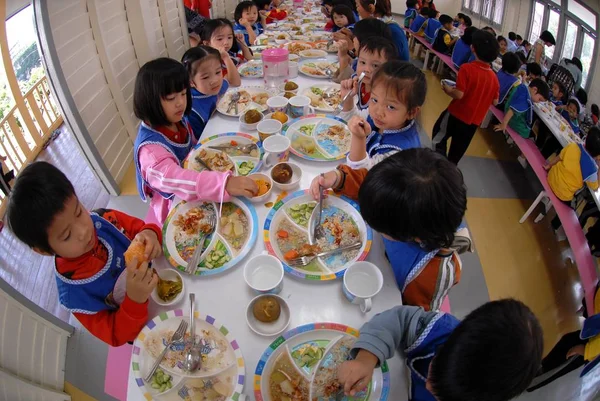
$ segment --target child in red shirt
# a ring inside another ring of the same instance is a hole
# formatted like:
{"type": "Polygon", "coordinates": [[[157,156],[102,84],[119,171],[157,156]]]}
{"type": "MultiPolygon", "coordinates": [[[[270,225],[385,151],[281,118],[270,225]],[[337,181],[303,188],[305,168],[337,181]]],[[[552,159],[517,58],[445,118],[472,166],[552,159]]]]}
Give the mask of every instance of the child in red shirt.
{"type": "Polygon", "coordinates": [[[148,298],[156,286],[158,278],[147,262],[161,255],[161,231],[159,227],[117,211],[105,210],[90,214],[79,201],[72,185],[60,170],[46,162],[36,162],[25,168],[16,180],[7,209],[7,221],[14,234],[37,253],[55,257],[55,272],[61,305],[67,309],[95,336],[112,346],[119,346],[134,340],[148,320],[148,298]],[[135,242],[143,244],[145,261],[138,266],[137,260],[125,265],[124,252],[135,242]]]}
{"type": "Polygon", "coordinates": [[[449,151],[446,157],[456,165],[465,153],[476,131],[482,122],[492,104],[497,104],[499,96],[499,81],[489,64],[497,58],[499,50],[498,42],[494,36],[488,32],[481,30],[473,33],[471,49],[477,60],[462,65],[459,71],[455,88],[446,84],[442,84],[442,89],[453,99],[448,108],[440,116],[434,127],[433,134],[434,139],[440,129],[443,118],[448,118],[446,133],[442,140],[436,145],[436,150],[446,156],[448,138],[452,137],[449,151]]]}

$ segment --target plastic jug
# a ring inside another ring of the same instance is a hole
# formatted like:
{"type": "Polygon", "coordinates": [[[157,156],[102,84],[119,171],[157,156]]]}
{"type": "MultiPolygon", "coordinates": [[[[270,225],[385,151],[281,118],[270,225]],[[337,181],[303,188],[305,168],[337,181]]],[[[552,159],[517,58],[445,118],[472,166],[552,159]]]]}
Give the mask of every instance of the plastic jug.
{"type": "Polygon", "coordinates": [[[289,53],[287,49],[283,48],[278,48],[274,49],[267,49],[262,52],[263,70],[265,87],[276,88],[287,80],[289,76],[289,53]]]}

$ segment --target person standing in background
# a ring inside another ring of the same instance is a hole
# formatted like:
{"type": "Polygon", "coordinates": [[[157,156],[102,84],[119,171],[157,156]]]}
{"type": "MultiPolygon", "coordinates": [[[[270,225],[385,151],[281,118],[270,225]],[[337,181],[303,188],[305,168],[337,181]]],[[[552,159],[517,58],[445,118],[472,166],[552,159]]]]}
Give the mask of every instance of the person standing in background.
{"type": "Polygon", "coordinates": [[[184,0],[184,6],[198,13],[206,18],[211,18],[210,14],[210,10],[212,6],[211,0],[184,0]]]}

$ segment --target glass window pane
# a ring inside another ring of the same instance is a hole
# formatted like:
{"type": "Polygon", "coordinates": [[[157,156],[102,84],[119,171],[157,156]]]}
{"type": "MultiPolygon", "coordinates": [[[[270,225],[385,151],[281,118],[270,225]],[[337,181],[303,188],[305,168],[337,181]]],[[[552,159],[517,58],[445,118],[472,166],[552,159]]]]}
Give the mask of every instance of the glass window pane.
{"type": "Polygon", "coordinates": [[[581,53],[580,59],[582,63],[583,68],[582,79],[582,87],[584,87],[590,70],[595,46],[595,41],[593,37],[586,33],[584,35],[581,53]]]}
{"type": "Polygon", "coordinates": [[[563,45],[562,54],[562,58],[572,58],[575,49],[577,36],[578,27],[572,20],[567,20],[567,27],[563,45]]]}
{"type": "Polygon", "coordinates": [[[483,6],[481,14],[486,18],[490,18],[491,16],[492,3],[491,0],[483,0],[483,6]]]}
{"type": "Polygon", "coordinates": [[[588,24],[590,28],[595,29],[596,27],[596,15],[591,12],[581,4],[574,0],[568,0],[568,11],[570,12],[587,24],[588,24]]]}
{"type": "MultiPolygon", "coordinates": [[[[548,25],[547,30],[553,34],[555,38],[558,38],[558,32],[560,16],[559,12],[550,8],[548,25]]],[[[549,59],[553,59],[554,54],[555,50],[555,46],[550,47],[546,49],[546,54],[549,59]]]]}
{"type": "Polygon", "coordinates": [[[470,0],[464,0],[464,7],[468,9],[470,8],[470,0]]]}
{"type": "Polygon", "coordinates": [[[481,0],[472,0],[471,5],[471,10],[475,12],[475,13],[479,13],[481,0]]]}
{"type": "Polygon", "coordinates": [[[498,24],[502,24],[502,21],[504,9],[504,0],[496,0],[495,3],[494,10],[493,21],[498,24]]]}
{"type": "Polygon", "coordinates": [[[545,7],[542,3],[536,2],[534,8],[533,12],[531,30],[529,40],[529,42],[533,44],[539,37],[542,31],[542,24],[544,15],[544,11],[545,7]]]}

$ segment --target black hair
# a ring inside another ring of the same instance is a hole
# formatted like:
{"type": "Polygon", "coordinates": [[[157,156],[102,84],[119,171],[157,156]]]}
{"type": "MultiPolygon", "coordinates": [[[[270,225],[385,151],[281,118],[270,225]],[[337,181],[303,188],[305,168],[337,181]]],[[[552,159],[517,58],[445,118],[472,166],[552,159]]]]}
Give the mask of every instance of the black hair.
{"type": "Polygon", "coordinates": [[[553,84],[557,85],[557,86],[559,90],[562,95],[560,99],[559,100],[564,103],[566,102],[567,96],[568,94],[566,89],[563,83],[559,81],[554,81],[553,84]]]}
{"type": "Polygon", "coordinates": [[[254,0],[254,2],[257,6],[258,10],[264,10],[271,5],[271,0],[254,0]]]}
{"type": "Polygon", "coordinates": [[[429,12],[430,9],[428,7],[424,8],[423,7],[419,10],[419,14],[423,16],[428,16],[429,12]]]}
{"type": "Polygon", "coordinates": [[[477,31],[473,33],[472,40],[472,44],[475,53],[478,58],[482,61],[489,63],[493,62],[497,57],[499,53],[499,45],[494,35],[482,29],[477,31]]]}
{"type": "Polygon", "coordinates": [[[360,43],[368,37],[373,36],[378,36],[393,41],[391,31],[386,23],[376,18],[366,18],[360,20],[355,24],[353,32],[354,35],[358,41],[360,43]]]}
{"type": "Polygon", "coordinates": [[[464,23],[464,24],[468,29],[468,27],[472,27],[472,22],[471,18],[467,15],[464,15],[463,19],[464,23]]]}
{"type": "Polygon", "coordinates": [[[546,42],[550,43],[551,45],[555,45],[556,43],[555,39],[552,33],[546,30],[542,32],[539,38],[543,41],[546,42]]]}
{"type": "Polygon", "coordinates": [[[465,14],[459,12],[458,14],[457,12],[457,18],[460,18],[458,19],[463,18],[464,20],[465,14]]]}
{"type": "Polygon", "coordinates": [[[600,129],[596,126],[594,126],[589,129],[586,139],[585,144],[586,151],[594,158],[600,156],[600,129]]]}
{"type": "Polygon", "coordinates": [[[339,4],[334,6],[331,12],[331,20],[333,23],[334,14],[342,15],[346,16],[347,20],[348,20],[348,24],[354,24],[356,21],[354,13],[350,7],[344,4],[339,4]]]}
{"type": "Polygon", "coordinates": [[[136,77],[133,102],[134,104],[134,112],[137,118],[155,127],[170,125],[171,124],[165,115],[161,103],[161,99],[171,94],[180,92],[186,90],[187,103],[185,113],[186,115],[190,113],[192,106],[190,84],[190,79],[186,68],[178,61],[168,58],[159,58],[148,62],[142,66],[138,72],[136,77]]]}
{"type": "Polygon", "coordinates": [[[419,240],[421,246],[430,251],[451,246],[455,233],[462,221],[467,206],[466,189],[462,173],[455,165],[442,155],[427,148],[410,148],[394,154],[378,164],[370,170],[359,190],[359,203],[362,217],[374,230],[387,235],[398,241],[409,242],[419,240]]]}
{"type": "Polygon", "coordinates": [[[581,71],[583,71],[583,67],[580,59],[576,57],[574,57],[570,60],[566,60],[569,62],[572,64],[573,64],[581,71]]]}
{"type": "Polygon", "coordinates": [[[237,24],[242,17],[243,12],[249,10],[253,7],[257,7],[257,11],[259,9],[258,8],[257,4],[252,1],[241,1],[236,7],[234,13],[234,19],[237,24]]]}
{"type": "Polygon", "coordinates": [[[573,98],[572,98],[567,101],[567,105],[571,105],[571,104],[575,105],[577,110],[577,114],[581,113],[580,112],[580,106],[577,100],[573,98]]]}
{"type": "Polygon", "coordinates": [[[531,46],[531,43],[526,40],[523,40],[522,44],[521,45],[525,47],[526,46],[531,46]]]}
{"type": "Polygon", "coordinates": [[[229,27],[234,37],[230,51],[237,53],[239,49],[237,42],[235,39],[235,34],[233,25],[229,19],[223,18],[216,18],[207,20],[202,30],[200,37],[202,43],[206,44],[210,43],[212,37],[217,30],[225,27],[229,27]]]}
{"type": "Polygon", "coordinates": [[[332,6],[334,2],[333,0],[322,0],[321,5],[322,6],[330,5],[332,6]]]}
{"type": "Polygon", "coordinates": [[[447,24],[451,24],[454,22],[453,18],[448,15],[444,14],[442,14],[439,18],[439,22],[443,25],[447,24]]]}
{"type": "Polygon", "coordinates": [[[63,211],[68,200],[76,195],[73,185],[61,171],[53,165],[43,161],[39,161],[26,166],[17,177],[9,197],[6,213],[6,220],[11,230],[17,238],[31,248],[36,248],[44,253],[55,254],[49,244],[47,232],[57,215],[63,211]]]}
{"type": "MultiPolygon", "coordinates": [[[[333,0],[332,6],[341,5],[345,5],[349,7],[353,12],[353,13],[357,13],[356,5],[355,1],[351,0],[333,0]]],[[[356,16],[355,19],[356,21],[356,16]]]]}
{"type": "Polygon", "coordinates": [[[185,67],[191,80],[193,80],[193,78],[196,74],[198,69],[202,62],[212,59],[217,60],[220,65],[221,59],[219,51],[209,46],[198,45],[199,46],[188,49],[184,54],[182,58],[182,63],[185,67]]]}
{"type": "Polygon", "coordinates": [[[479,30],[476,27],[470,26],[465,29],[463,34],[461,38],[465,44],[469,45],[469,47],[472,43],[472,38],[474,33],[479,30]]]}
{"type": "Polygon", "coordinates": [[[513,32],[509,32],[508,37],[512,42],[513,40],[513,42],[517,40],[517,35],[513,32]]]}
{"type": "Polygon", "coordinates": [[[502,70],[509,74],[515,74],[520,70],[521,62],[516,54],[511,52],[506,52],[502,57],[502,70]]]}
{"type": "Polygon", "coordinates": [[[532,62],[526,64],[526,74],[529,75],[534,75],[538,77],[542,77],[542,71],[541,67],[538,63],[532,62]]]}
{"type": "Polygon", "coordinates": [[[521,40],[523,40],[522,36],[517,34],[516,37],[517,42],[519,40],[523,41],[521,40]]]}
{"type": "Polygon", "coordinates": [[[502,41],[506,42],[508,45],[508,43],[507,39],[503,36],[501,36],[501,35],[497,37],[497,40],[499,44],[502,41]]]}
{"type": "Polygon", "coordinates": [[[431,18],[435,19],[437,17],[438,13],[438,11],[432,8],[427,7],[428,12],[427,14],[429,18],[431,18]]]}
{"type": "Polygon", "coordinates": [[[397,48],[394,43],[390,40],[377,36],[370,36],[365,39],[359,43],[360,45],[358,54],[360,55],[363,50],[365,50],[371,53],[383,55],[389,61],[398,59],[398,53],[397,48]]]}
{"type": "Polygon", "coordinates": [[[390,0],[359,0],[360,4],[365,10],[369,10],[370,6],[374,6],[373,15],[378,16],[391,16],[392,14],[391,8],[391,4],[390,0]]]}
{"type": "Polygon", "coordinates": [[[596,104],[592,104],[591,107],[591,112],[594,116],[599,117],[600,117],[600,109],[598,105],[596,104]]]}
{"type": "Polygon", "coordinates": [[[544,80],[540,78],[536,78],[531,81],[529,85],[529,88],[535,88],[537,89],[537,93],[541,95],[544,99],[548,100],[550,97],[550,89],[548,85],[544,80]]]}
{"type": "Polygon", "coordinates": [[[427,92],[427,85],[426,78],[422,70],[413,65],[412,63],[398,60],[389,60],[377,69],[373,75],[371,82],[372,89],[379,81],[384,80],[388,90],[392,90],[402,101],[406,106],[409,112],[424,104],[427,92]]]}
{"type": "Polygon", "coordinates": [[[506,401],[512,399],[526,390],[536,375],[540,367],[543,354],[543,332],[540,324],[533,312],[522,302],[510,298],[486,303],[471,312],[458,325],[443,344],[437,348],[436,354],[430,365],[428,380],[435,398],[440,401],[484,400],[489,401],[506,401]]]}
{"type": "Polygon", "coordinates": [[[412,8],[416,7],[417,3],[418,3],[417,0],[407,0],[406,3],[406,7],[408,8],[412,8]]]}
{"type": "Polygon", "coordinates": [[[497,35],[495,30],[491,27],[489,26],[487,26],[481,29],[484,31],[486,31],[490,33],[496,37],[496,35],[497,35]]]}
{"type": "Polygon", "coordinates": [[[582,105],[586,105],[588,101],[588,97],[587,93],[583,88],[579,88],[575,94],[575,96],[579,101],[582,105]]]}
{"type": "Polygon", "coordinates": [[[521,65],[526,63],[527,61],[527,57],[524,53],[519,51],[515,53],[519,59],[521,65]]]}

